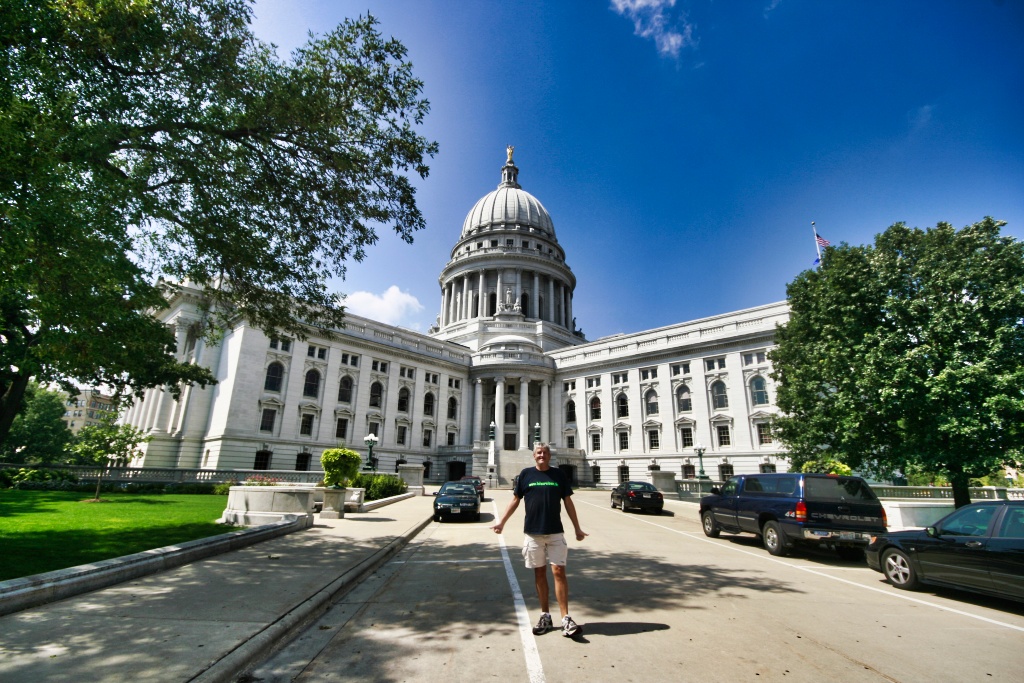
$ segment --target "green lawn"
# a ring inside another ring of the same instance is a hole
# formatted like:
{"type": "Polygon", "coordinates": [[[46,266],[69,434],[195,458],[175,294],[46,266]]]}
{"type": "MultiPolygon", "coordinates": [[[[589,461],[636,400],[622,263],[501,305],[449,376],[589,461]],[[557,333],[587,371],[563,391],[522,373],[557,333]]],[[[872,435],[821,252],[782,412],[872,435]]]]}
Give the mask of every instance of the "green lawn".
{"type": "Polygon", "coordinates": [[[227,497],[220,495],[145,494],[103,493],[101,498],[109,502],[83,502],[92,499],[89,494],[77,492],[27,491],[4,489],[0,491],[0,581],[102,560],[228,532],[234,528],[215,523],[226,507],[227,497]]]}

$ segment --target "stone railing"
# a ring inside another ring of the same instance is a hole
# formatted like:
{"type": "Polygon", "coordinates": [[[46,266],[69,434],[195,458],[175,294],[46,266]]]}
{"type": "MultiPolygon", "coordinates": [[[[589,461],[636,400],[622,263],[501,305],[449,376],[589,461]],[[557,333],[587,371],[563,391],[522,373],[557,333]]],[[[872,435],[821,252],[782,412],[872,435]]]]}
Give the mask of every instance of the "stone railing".
{"type": "Polygon", "coordinates": [[[0,468],[52,469],[72,472],[80,480],[93,480],[102,474],[103,482],[118,483],[229,483],[241,482],[250,476],[257,475],[264,478],[277,479],[283,484],[292,484],[315,485],[323,478],[323,472],[319,470],[299,471],[287,470],[215,469],[181,468],[132,467],[69,466],[51,465],[32,465],[0,463],[0,468]]]}

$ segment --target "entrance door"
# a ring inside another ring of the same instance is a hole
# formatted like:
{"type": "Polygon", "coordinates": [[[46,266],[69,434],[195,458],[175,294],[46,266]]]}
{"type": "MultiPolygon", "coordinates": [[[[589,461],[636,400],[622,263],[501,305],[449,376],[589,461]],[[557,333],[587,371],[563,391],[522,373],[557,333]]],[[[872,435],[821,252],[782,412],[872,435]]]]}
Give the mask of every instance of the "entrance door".
{"type": "Polygon", "coordinates": [[[466,464],[465,462],[453,460],[448,462],[447,467],[447,481],[459,481],[466,473],[466,464]]]}
{"type": "Polygon", "coordinates": [[[504,438],[504,444],[503,449],[509,451],[513,451],[518,449],[518,435],[515,433],[505,433],[504,438]]]}
{"type": "Polygon", "coordinates": [[[577,473],[577,469],[575,465],[567,464],[563,464],[558,466],[561,471],[566,475],[571,485],[575,487],[578,486],[577,473]]]}

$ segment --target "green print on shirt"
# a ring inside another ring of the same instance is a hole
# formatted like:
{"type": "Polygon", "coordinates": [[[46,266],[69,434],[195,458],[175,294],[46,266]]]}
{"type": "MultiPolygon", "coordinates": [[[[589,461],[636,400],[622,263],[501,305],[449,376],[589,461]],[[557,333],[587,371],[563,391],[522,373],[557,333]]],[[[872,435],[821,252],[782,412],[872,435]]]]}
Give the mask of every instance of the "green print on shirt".
{"type": "Polygon", "coordinates": [[[527,487],[544,486],[558,486],[558,482],[548,481],[539,481],[535,482],[530,482],[527,487]]]}

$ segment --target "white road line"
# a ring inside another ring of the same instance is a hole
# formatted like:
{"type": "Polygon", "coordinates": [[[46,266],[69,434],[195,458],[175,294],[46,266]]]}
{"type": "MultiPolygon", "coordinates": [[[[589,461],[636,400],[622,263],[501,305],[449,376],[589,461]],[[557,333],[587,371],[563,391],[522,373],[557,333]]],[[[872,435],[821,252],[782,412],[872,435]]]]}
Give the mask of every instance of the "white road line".
{"type": "MultiPolygon", "coordinates": [[[[499,535],[498,541],[509,584],[511,589],[525,658],[528,676],[531,683],[545,683],[545,677],[535,638],[534,638],[525,601],[510,561],[503,535],[499,535]]],[[[495,519],[499,519],[496,501],[492,500],[492,506],[495,519]]]]}
{"type": "MultiPolygon", "coordinates": [[[[1024,627],[999,621],[917,598],[862,584],[825,573],[821,571],[792,564],[760,553],[756,553],[716,542],[704,536],[671,528],[639,517],[633,516],[628,518],[634,521],[648,524],[699,541],[708,543],[717,547],[744,554],[761,560],[775,563],[793,569],[799,570],[866,590],[926,606],[978,620],[1002,627],[1023,632],[1024,627]]],[[[603,506],[585,501],[579,501],[609,513],[611,511],[603,506]]],[[[624,516],[620,513],[615,513],[621,520],[624,516]]]]}
{"type": "Polygon", "coordinates": [[[396,560],[395,564],[457,564],[480,563],[493,563],[502,562],[502,559],[491,559],[469,558],[470,559],[454,560],[396,560]]]}

